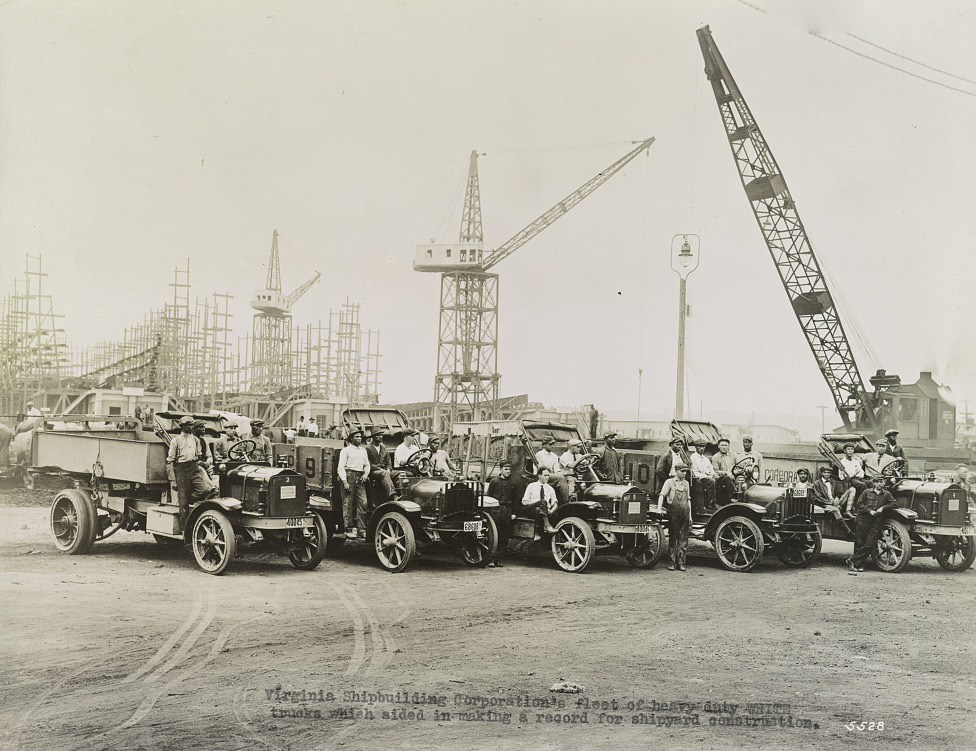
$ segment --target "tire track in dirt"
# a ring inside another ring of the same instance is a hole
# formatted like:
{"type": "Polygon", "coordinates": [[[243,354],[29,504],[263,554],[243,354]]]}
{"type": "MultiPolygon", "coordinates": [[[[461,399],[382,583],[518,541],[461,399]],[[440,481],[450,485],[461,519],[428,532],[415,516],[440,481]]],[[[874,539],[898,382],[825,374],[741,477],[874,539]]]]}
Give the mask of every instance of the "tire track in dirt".
{"type": "Polygon", "coordinates": [[[349,665],[344,674],[345,678],[356,674],[366,659],[366,649],[365,630],[362,617],[354,604],[339,585],[333,584],[332,588],[342,604],[348,612],[353,623],[354,637],[353,651],[349,665]]]}
{"type": "Polygon", "coordinates": [[[166,641],[153,656],[142,666],[122,680],[122,684],[130,683],[154,668],[172,649],[183,635],[196,620],[202,609],[202,591],[198,589],[196,593],[195,602],[190,614],[184,622],[166,641]]]}

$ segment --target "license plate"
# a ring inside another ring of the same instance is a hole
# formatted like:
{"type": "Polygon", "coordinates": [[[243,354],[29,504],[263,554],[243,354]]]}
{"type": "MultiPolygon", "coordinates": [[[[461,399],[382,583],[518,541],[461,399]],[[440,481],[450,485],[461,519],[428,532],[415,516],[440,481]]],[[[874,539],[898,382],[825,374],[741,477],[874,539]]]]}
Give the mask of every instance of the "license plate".
{"type": "Polygon", "coordinates": [[[462,524],[464,524],[463,531],[468,532],[480,532],[482,529],[482,521],[478,520],[479,521],[466,521],[462,524]]]}
{"type": "Polygon", "coordinates": [[[807,488],[804,486],[798,486],[793,489],[793,498],[807,498],[807,488]]]}
{"type": "Polygon", "coordinates": [[[652,530],[652,525],[645,524],[636,525],[636,534],[650,534],[652,530]]]}
{"type": "Polygon", "coordinates": [[[295,517],[293,518],[288,518],[286,522],[286,526],[291,527],[299,527],[304,526],[305,518],[303,517],[295,517]]]}
{"type": "Polygon", "coordinates": [[[280,491],[280,499],[292,499],[296,498],[296,492],[297,486],[289,486],[281,486],[280,491]]]}

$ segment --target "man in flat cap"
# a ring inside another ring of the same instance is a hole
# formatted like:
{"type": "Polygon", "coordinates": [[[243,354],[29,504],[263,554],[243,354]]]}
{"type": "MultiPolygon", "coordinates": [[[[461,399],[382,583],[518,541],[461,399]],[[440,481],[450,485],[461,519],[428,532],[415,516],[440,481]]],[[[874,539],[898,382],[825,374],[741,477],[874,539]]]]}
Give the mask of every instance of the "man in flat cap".
{"type": "Polygon", "coordinates": [[[674,466],[674,475],[666,480],[659,494],[657,509],[658,513],[662,512],[666,500],[667,505],[669,536],[669,553],[671,561],[668,570],[685,571],[687,547],[690,534],[691,516],[691,488],[688,480],[689,470],[687,464],[679,463],[674,466]]]}
{"type": "Polygon", "coordinates": [[[670,451],[662,457],[655,470],[656,486],[659,489],[663,488],[665,482],[670,478],[675,476],[675,467],[681,463],[687,466],[684,439],[679,436],[674,436],[670,442],[670,451]]]}
{"type": "Polygon", "coordinates": [[[271,440],[267,435],[263,433],[264,424],[263,420],[258,419],[251,421],[251,438],[257,446],[252,454],[253,461],[265,461],[272,462],[273,458],[273,450],[271,440]]]}
{"type": "Polygon", "coordinates": [[[698,482],[701,491],[699,503],[701,507],[696,510],[700,511],[715,508],[716,486],[716,475],[715,470],[710,460],[705,453],[707,443],[703,438],[695,441],[689,441],[689,466],[692,482],[698,482]]]}
{"type": "Polygon", "coordinates": [[[542,440],[542,447],[535,455],[535,462],[538,469],[545,468],[550,471],[550,483],[556,492],[558,498],[561,503],[567,502],[569,498],[569,488],[567,480],[561,470],[559,456],[554,450],[555,440],[552,435],[545,435],[542,440]]]}
{"type": "Polygon", "coordinates": [[[174,436],[170,444],[166,462],[172,467],[177,487],[179,514],[181,529],[185,528],[190,504],[207,496],[213,488],[206,480],[206,475],[198,464],[201,457],[200,443],[193,432],[194,419],[187,415],[180,418],[178,422],[181,431],[179,435],[174,436]]]}
{"type": "Polygon", "coordinates": [[[383,494],[384,498],[374,499],[374,503],[381,503],[391,499],[394,494],[394,488],[391,477],[391,456],[383,441],[387,431],[381,427],[374,427],[370,434],[370,440],[365,446],[370,464],[369,477],[373,488],[383,494]]]}
{"type": "Polygon", "coordinates": [[[864,462],[864,466],[866,475],[869,479],[875,476],[884,475],[886,468],[897,461],[894,457],[887,453],[888,441],[883,438],[879,438],[875,443],[876,453],[865,455],[864,462]]]}
{"type": "Polygon", "coordinates": [[[615,483],[622,483],[623,473],[622,461],[620,455],[615,448],[616,440],[618,433],[611,430],[604,435],[604,446],[599,461],[595,464],[594,468],[599,476],[604,480],[615,483]]]}
{"type": "Polygon", "coordinates": [[[454,481],[460,473],[451,460],[448,451],[442,446],[440,437],[436,436],[429,436],[428,446],[432,452],[433,474],[454,481]]]}
{"type": "Polygon", "coordinates": [[[402,444],[398,445],[394,453],[394,460],[393,464],[395,470],[404,468],[411,457],[420,450],[417,444],[417,437],[419,433],[415,428],[406,428],[403,432],[403,439],[402,444]]]}
{"type": "Polygon", "coordinates": [[[237,432],[237,425],[234,423],[229,423],[224,426],[224,434],[214,443],[213,448],[215,457],[218,462],[226,462],[229,458],[228,452],[230,447],[241,440],[237,432]]]}
{"type": "Polygon", "coordinates": [[[347,437],[347,444],[340,452],[337,467],[338,478],[342,484],[343,516],[346,528],[344,537],[355,540],[358,536],[358,529],[362,529],[365,537],[367,502],[365,483],[370,471],[370,461],[366,449],[362,446],[363,431],[357,428],[350,431],[347,437]]]}
{"type": "MultiPolygon", "coordinates": [[[[762,482],[763,478],[762,469],[763,457],[761,453],[753,449],[753,438],[749,435],[744,435],[741,439],[743,447],[743,451],[736,456],[737,463],[747,459],[751,459],[753,463],[758,469],[758,482],[762,482]]],[[[745,465],[748,470],[748,465],[745,465]]]]}
{"type": "Polygon", "coordinates": [[[896,459],[902,460],[901,471],[898,473],[903,476],[907,476],[907,459],[905,455],[904,450],[897,442],[898,430],[892,428],[886,431],[885,434],[887,440],[886,447],[886,453],[896,459]]]}
{"type": "Polygon", "coordinates": [[[730,440],[722,436],[717,443],[718,450],[711,458],[711,462],[715,471],[716,493],[716,505],[725,505],[729,503],[734,493],[735,483],[731,473],[735,463],[735,458],[730,451],[730,440]]]}
{"type": "Polygon", "coordinates": [[[497,567],[502,567],[502,560],[507,550],[513,521],[517,512],[517,507],[519,500],[518,484],[511,478],[512,468],[512,463],[506,459],[501,461],[499,465],[499,475],[491,480],[488,485],[487,494],[499,502],[498,526],[498,541],[497,550],[494,561],[490,565],[497,567]]]}

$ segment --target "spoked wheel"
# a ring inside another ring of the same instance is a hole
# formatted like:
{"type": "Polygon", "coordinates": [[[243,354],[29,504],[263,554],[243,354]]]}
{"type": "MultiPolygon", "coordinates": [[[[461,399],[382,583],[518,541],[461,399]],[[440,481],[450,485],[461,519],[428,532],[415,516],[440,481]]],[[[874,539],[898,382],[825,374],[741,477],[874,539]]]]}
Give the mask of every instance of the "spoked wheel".
{"type": "Polygon", "coordinates": [[[577,573],[584,571],[594,557],[596,548],[595,538],[589,523],[577,517],[567,517],[558,523],[551,539],[551,548],[553,556],[558,566],[566,571],[577,573]]]}
{"type": "Polygon", "coordinates": [[[50,518],[51,527],[57,549],[68,554],[84,554],[90,551],[96,537],[97,512],[90,498],[82,491],[67,488],[57,495],[51,507],[50,518]]]}
{"type": "Polygon", "coordinates": [[[895,519],[888,519],[881,527],[872,555],[873,561],[879,570],[890,573],[895,573],[904,569],[912,558],[912,549],[910,535],[906,526],[901,522],[895,519]]]}
{"type": "Polygon", "coordinates": [[[310,529],[305,528],[293,531],[295,538],[294,543],[288,552],[289,559],[295,568],[309,571],[315,569],[323,559],[327,548],[329,534],[324,520],[317,514],[313,514],[314,520],[314,526],[310,529]]]}
{"type": "Polygon", "coordinates": [[[215,575],[222,575],[236,554],[236,539],[233,528],[228,518],[222,513],[214,509],[208,509],[199,516],[193,525],[192,540],[192,548],[197,564],[203,571],[215,575]]]}
{"type": "Polygon", "coordinates": [[[417,548],[415,536],[412,526],[409,521],[403,514],[396,512],[387,512],[380,520],[376,527],[374,534],[374,544],[377,557],[381,565],[388,571],[392,573],[399,573],[406,569],[416,555],[417,548]]]}
{"type": "Polygon", "coordinates": [[[809,567],[820,553],[822,546],[822,536],[819,530],[814,532],[794,535],[784,542],[782,547],[778,554],[779,558],[788,568],[804,568],[809,567]]]}
{"type": "Polygon", "coordinates": [[[637,542],[635,546],[628,548],[625,552],[625,558],[633,567],[644,569],[650,569],[658,563],[664,553],[664,543],[663,530],[659,524],[652,524],[649,533],[635,535],[637,542]]]}
{"type": "Polygon", "coordinates": [[[966,570],[971,567],[976,557],[976,537],[970,536],[960,536],[956,537],[939,537],[934,550],[935,557],[938,563],[943,569],[956,572],[966,570]]]}
{"type": "Polygon", "coordinates": [[[764,548],[764,541],[760,529],[751,519],[741,516],[732,516],[722,521],[716,531],[713,545],[722,565],[729,570],[743,572],[751,570],[761,559],[764,548]]]}
{"type": "Polygon", "coordinates": [[[498,533],[494,520],[486,513],[481,513],[477,515],[482,524],[481,532],[463,533],[459,536],[461,540],[461,558],[468,565],[479,568],[483,568],[494,559],[498,545],[498,533]]]}

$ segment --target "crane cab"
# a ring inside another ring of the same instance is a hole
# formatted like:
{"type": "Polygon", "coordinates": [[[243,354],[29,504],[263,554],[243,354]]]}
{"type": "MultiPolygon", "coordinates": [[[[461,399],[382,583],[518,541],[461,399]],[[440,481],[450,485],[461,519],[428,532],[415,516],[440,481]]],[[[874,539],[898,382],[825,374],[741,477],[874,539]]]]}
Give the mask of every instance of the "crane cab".
{"type": "Polygon", "coordinates": [[[473,270],[478,271],[483,262],[484,242],[459,242],[453,243],[418,245],[413,265],[414,271],[442,272],[456,270],[473,270]]]}

